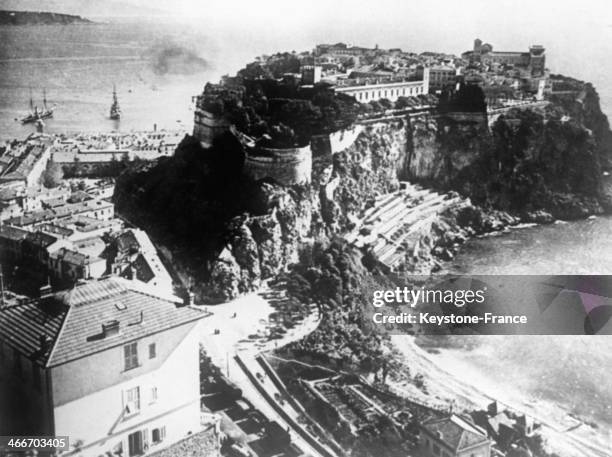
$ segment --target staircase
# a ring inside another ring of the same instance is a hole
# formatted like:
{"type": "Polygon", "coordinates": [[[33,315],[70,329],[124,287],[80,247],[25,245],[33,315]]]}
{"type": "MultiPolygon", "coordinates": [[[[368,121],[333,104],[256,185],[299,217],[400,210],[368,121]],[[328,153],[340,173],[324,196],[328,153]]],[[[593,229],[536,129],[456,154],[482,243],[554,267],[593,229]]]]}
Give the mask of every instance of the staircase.
{"type": "Polygon", "coordinates": [[[359,248],[369,248],[380,261],[392,270],[396,269],[403,262],[407,255],[416,255],[422,236],[428,233],[434,220],[442,213],[452,207],[465,204],[466,200],[459,197],[452,197],[432,191],[410,183],[406,182],[401,190],[378,197],[372,207],[364,211],[359,219],[355,229],[346,236],[347,241],[359,248]]]}

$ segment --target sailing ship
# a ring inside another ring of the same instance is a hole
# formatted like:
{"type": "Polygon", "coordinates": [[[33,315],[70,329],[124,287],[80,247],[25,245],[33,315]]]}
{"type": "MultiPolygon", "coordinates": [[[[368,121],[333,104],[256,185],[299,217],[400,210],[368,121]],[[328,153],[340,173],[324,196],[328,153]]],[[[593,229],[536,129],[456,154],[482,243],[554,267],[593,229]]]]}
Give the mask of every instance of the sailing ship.
{"type": "Polygon", "coordinates": [[[121,110],[118,102],[116,90],[115,85],[113,85],[113,101],[110,110],[110,119],[115,120],[119,120],[121,116],[121,110]]]}
{"type": "Polygon", "coordinates": [[[49,118],[53,117],[54,109],[47,106],[46,89],[43,89],[43,108],[41,111],[33,102],[32,92],[30,89],[30,113],[22,118],[21,121],[22,124],[33,123],[49,118]]]}

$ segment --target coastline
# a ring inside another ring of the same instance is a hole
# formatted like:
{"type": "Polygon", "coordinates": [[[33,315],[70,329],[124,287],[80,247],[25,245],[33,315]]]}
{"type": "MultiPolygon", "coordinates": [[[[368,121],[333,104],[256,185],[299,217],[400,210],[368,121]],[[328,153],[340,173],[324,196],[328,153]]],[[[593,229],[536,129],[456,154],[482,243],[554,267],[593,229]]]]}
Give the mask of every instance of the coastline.
{"type": "MultiPolygon", "coordinates": [[[[606,449],[606,438],[600,429],[596,431],[586,423],[570,415],[569,411],[549,401],[527,397],[525,393],[511,388],[511,381],[502,385],[485,374],[481,368],[472,365],[459,355],[465,350],[436,349],[437,354],[431,354],[418,345],[414,337],[407,335],[393,335],[391,339],[392,345],[401,355],[402,364],[410,368],[412,374],[419,374],[423,376],[428,393],[422,395],[444,401],[452,401],[453,409],[460,410],[471,407],[481,409],[494,400],[508,409],[526,414],[542,424],[541,433],[546,440],[548,449],[564,456],[589,457],[598,456],[605,457],[610,455],[610,448],[606,449]]],[[[404,389],[410,387],[400,381],[388,381],[397,388],[404,389]]]]}

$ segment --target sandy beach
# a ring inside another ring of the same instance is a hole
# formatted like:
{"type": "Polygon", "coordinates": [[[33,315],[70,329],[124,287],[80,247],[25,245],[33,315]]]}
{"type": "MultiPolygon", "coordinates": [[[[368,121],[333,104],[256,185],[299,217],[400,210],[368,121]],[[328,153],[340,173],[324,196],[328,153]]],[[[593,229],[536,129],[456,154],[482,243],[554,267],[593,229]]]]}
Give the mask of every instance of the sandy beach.
{"type": "Polygon", "coordinates": [[[597,430],[574,417],[555,403],[531,396],[526,392],[512,387],[513,383],[511,379],[503,385],[477,367],[465,361],[458,350],[441,349],[435,354],[429,353],[416,344],[413,337],[405,335],[392,336],[392,343],[401,354],[403,361],[409,368],[413,376],[419,373],[423,375],[428,393],[424,394],[413,386],[401,381],[394,382],[395,387],[407,390],[410,395],[420,395],[426,400],[433,398],[439,402],[445,403],[455,411],[460,411],[470,408],[483,408],[493,400],[497,400],[499,404],[511,410],[529,415],[542,425],[541,432],[547,443],[549,450],[557,453],[564,457],[591,457],[595,456],[608,457],[612,454],[612,438],[609,430],[604,430],[601,426],[597,430]]]}

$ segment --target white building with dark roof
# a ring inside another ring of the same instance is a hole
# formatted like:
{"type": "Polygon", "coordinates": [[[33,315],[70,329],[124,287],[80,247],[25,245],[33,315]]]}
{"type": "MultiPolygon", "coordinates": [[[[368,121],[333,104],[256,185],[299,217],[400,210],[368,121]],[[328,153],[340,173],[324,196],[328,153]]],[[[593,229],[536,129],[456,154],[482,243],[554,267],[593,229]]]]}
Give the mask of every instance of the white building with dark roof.
{"type": "Polygon", "coordinates": [[[172,290],[173,284],[172,278],[158,255],[157,250],[148,236],[143,230],[131,228],[125,231],[116,237],[114,243],[116,250],[116,254],[111,267],[111,273],[142,282],[150,286],[167,290],[172,290]]]}
{"type": "Polygon", "coordinates": [[[421,452],[420,456],[425,457],[490,457],[492,442],[488,437],[486,431],[480,427],[476,425],[470,420],[457,415],[452,415],[449,417],[425,421],[420,427],[420,444],[421,452]]]}
{"type": "Polygon", "coordinates": [[[207,315],[196,308],[181,305],[181,300],[174,296],[155,295],[137,283],[119,278],[108,278],[77,285],[72,289],[34,301],[23,302],[0,309],[0,435],[66,435],[79,447],[68,453],[85,457],[93,456],[128,457],[152,453],[201,430],[200,419],[199,362],[198,322],[207,315]]]}

